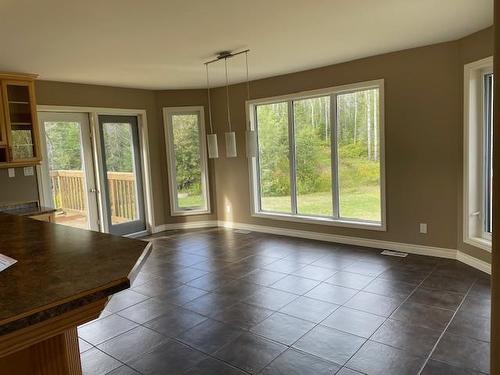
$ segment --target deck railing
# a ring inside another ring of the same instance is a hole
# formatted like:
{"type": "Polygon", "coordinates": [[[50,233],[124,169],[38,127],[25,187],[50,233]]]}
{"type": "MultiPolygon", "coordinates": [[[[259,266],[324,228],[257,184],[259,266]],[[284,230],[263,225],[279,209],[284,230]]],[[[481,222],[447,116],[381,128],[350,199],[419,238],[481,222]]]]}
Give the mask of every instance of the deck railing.
{"type": "MultiPolygon", "coordinates": [[[[86,200],[84,188],[85,188],[83,171],[75,170],[55,170],[50,172],[51,182],[56,207],[67,211],[86,212],[85,204],[86,200]]],[[[133,173],[121,172],[108,172],[107,175],[109,184],[108,188],[109,192],[112,217],[132,220],[137,219],[136,206],[135,178],[133,173]]]]}

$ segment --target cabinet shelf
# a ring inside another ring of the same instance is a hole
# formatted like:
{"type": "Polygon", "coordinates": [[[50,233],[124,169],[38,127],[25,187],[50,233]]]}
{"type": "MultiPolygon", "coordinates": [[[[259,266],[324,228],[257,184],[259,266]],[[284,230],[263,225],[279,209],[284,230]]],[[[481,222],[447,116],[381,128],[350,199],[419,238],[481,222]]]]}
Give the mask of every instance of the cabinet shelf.
{"type": "Polygon", "coordinates": [[[12,122],[11,125],[16,126],[32,126],[32,123],[30,122],[12,122]]]}

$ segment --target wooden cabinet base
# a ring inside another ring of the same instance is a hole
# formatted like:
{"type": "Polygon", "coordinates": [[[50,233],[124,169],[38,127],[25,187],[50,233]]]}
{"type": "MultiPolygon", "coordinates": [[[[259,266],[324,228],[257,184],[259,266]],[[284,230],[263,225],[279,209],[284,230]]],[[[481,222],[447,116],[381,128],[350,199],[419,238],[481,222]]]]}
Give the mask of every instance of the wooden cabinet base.
{"type": "Polygon", "coordinates": [[[0,374],[19,375],[82,375],[77,332],[76,326],[56,336],[40,342],[6,357],[0,358],[0,374]]]}
{"type": "Polygon", "coordinates": [[[82,375],[77,332],[77,326],[97,318],[104,308],[107,302],[107,298],[86,305],[11,333],[0,336],[0,375],[82,375]]]}

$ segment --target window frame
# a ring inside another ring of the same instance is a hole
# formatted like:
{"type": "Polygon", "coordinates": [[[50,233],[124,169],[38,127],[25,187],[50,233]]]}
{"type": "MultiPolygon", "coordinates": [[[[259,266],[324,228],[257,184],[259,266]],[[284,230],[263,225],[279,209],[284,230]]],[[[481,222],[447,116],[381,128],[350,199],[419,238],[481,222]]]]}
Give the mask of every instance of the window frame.
{"type": "MultiPolygon", "coordinates": [[[[381,222],[356,219],[348,219],[339,217],[304,215],[296,213],[297,206],[295,190],[295,183],[291,183],[291,187],[292,213],[286,213],[266,211],[261,210],[259,157],[258,159],[258,143],[256,156],[248,157],[251,216],[260,218],[273,219],[294,222],[315,224],[362,229],[378,231],[387,231],[386,210],[385,146],[384,79],[380,79],[300,92],[284,95],[246,101],[247,130],[257,132],[256,109],[258,105],[288,102],[288,124],[289,140],[294,139],[289,136],[294,130],[292,101],[327,96],[331,96],[330,107],[331,141],[331,152],[333,215],[337,214],[339,209],[338,180],[338,161],[336,137],[337,120],[336,111],[338,95],[351,93],[375,88],[379,90],[379,135],[380,157],[380,182],[381,222]]],[[[295,145],[290,145],[290,174],[295,173],[295,167],[293,167],[294,149],[295,145]]],[[[291,182],[295,180],[291,174],[291,182]]]]}
{"type": "Polygon", "coordinates": [[[487,144],[486,113],[487,105],[486,100],[485,77],[493,72],[493,56],[464,65],[464,160],[463,171],[464,175],[463,186],[463,242],[482,249],[491,252],[491,233],[486,232],[487,192],[486,180],[487,166],[486,156],[488,149],[487,144]]]}
{"type": "Polygon", "coordinates": [[[207,214],[211,213],[209,184],[206,142],[204,106],[185,106],[181,107],[163,107],[163,115],[165,134],[165,138],[167,162],[167,168],[169,184],[169,191],[171,216],[183,216],[207,214]],[[205,205],[199,209],[194,209],[179,207],[178,200],[176,177],[176,164],[174,144],[173,129],[171,119],[173,115],[187,115],[189,114],[196,114],[198,117],[199,141],[201,169],[201,182],[202,194],[204,199],[205,205]]]}

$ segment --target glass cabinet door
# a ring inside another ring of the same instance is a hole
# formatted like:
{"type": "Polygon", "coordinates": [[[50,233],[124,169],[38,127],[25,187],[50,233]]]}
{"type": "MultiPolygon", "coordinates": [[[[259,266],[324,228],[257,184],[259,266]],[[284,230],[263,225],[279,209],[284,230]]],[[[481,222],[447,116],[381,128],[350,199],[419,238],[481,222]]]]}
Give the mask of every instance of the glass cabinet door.
{"type": "Polygon", "coordinates": [[[3,83],[4,109],[6,113],[5,118],[7,122],[7,136],[9,140],[9,162],[15,162],[30,161],[38,159],[38,149],[36,139],[38,135],[36,131],[37,124],[36,115],[36,110],[34,106],[33,88],[30,82],[4,81],[3,83]]]}

